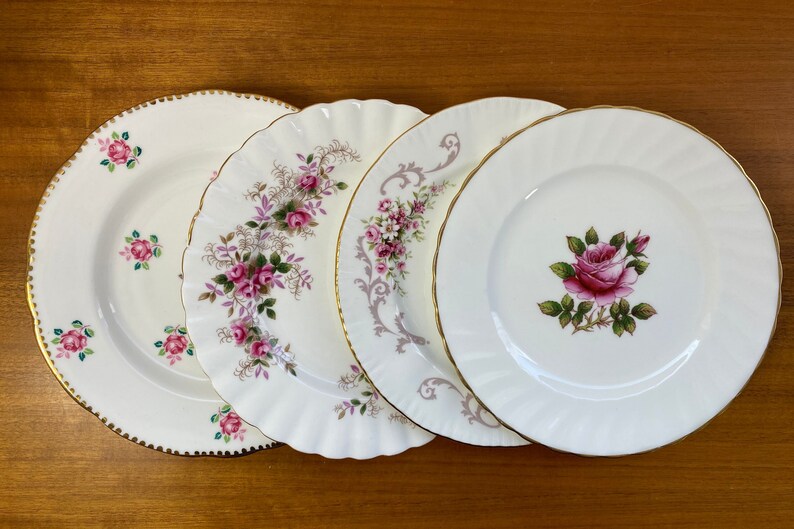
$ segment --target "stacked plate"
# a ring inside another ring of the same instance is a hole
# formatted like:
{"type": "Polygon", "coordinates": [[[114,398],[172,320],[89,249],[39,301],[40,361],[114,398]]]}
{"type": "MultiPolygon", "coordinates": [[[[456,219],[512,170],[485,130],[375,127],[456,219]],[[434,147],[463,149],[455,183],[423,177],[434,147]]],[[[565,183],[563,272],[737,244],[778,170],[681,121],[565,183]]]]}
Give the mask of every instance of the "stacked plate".
{"type": "Polygon", "coordinates": [[[621,455],[646,451],[683,438],[719,413],[741,390],[760,361],[773,332],[779,304],[781,273],[777,241],[765,206],[740,165],[715,142],[688,125],[661,114],[633,108],[599,107],[566,111],[544,101],[500,97],[465,103],[428,117],[417,108],[380,101],[342,101],[298,109],[269,98],[211,91],[151,101],[120,114],[96,130],[48,185],[31,230],[28,295],[39,344],[52,371],[72,396],[115,431],[147,447],[182,455],[233,455],[287,443],[295,449],[334,458],[387,456],[429,442],[435,434],[479,446],[516,446],[535,441],[559,450],[590,455],[621,455]]]}

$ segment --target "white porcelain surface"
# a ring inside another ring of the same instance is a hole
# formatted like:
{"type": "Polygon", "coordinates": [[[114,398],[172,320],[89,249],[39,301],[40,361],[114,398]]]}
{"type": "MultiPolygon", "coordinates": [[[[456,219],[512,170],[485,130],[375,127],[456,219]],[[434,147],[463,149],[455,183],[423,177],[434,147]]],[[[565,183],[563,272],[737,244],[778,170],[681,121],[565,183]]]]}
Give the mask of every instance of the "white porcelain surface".
{"type": "Polygon", "coordinates": [[[590,455],[619,455],[645,451],[673,442],[707,423],[737,395],[757,366],[770,339],[779,305],[780,273],[776,239],[766,210],[741,168],[719,146],[696,131],[665,116],[632,109],[600,108],[569,112],[537,124],[508,141],[475,172],[452,207],[438,248],[435,291],[441,327],[454,361],[483,404],[507,424],[530,439],[561,450],[590,455]],[[574,322],[582,302],[586,311],[574,322]]]}
{"type": "Polygon", "coordinates": [[[271,445],[273,441],[239,420],[239,416],[220,399],[193,355],[194,349],[185,332],[180,293],[181,258],[190,222],[201,194],[227,156],[249,136],[292,109],[285,104],[264,98],[215,92],[194,94],[152,102],[125,112],[99,128],[48,187],[32,233],[31,250],[30,295],[37,314],[37,329],[54,373],[75,397],[112,428],[144,445],[181,454],[235,454],[271,445]]]}
{"type": "Polygon", "coordinates": [[[380,157],[357,189],[340,234],[338,254],[338,298],[350,344],[362,366],[385,398],[419,425],[438,434],[470,444],[508,446],[526,444],[526,440],[502,426],[490,413],[483,409],[461,381],[443,348],[431,302],[432,264],[439,230],[450,203],[461,183],[486,154],[510,134],[542,117],[562,111],[562,107],[542,101],[501,97],[479,100],[449,108],[424,120],[401,136],[380,157]],[[386,257],[379,257],[378,249],[388,250],[386,257]]]}
{"type": "Polygon", "coordinates": [[[311,107],[282,119],[250,138],[226,163],[218,180],[207,190],[184,260],[185,281],[183,291],[189,331],[197,346],[199,360],[219,392],[245,418],[267,434],[299,450],[336,458],[365,458],[396,453],[429,442],[433,436],[413,424],[378,395],[359,368],[345,340],[334,295],[334,261],[337,237],[352,191],[381,152],[397,136],[426,116],[416,108],[377,101],[344,101],[311,107]]]}

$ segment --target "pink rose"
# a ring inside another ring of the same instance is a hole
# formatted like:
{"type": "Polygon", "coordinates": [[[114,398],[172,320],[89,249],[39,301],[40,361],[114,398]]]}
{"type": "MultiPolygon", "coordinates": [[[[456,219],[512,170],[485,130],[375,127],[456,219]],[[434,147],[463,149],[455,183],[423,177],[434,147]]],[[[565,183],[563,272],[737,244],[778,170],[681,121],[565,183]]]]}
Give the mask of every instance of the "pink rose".
{"type": "Polygon", "coordinates": [[[261,358],[266,357],[267,353],[271,352],[271,346],[269,342],[263,340],[261,341],[256,341],[251,344],[250,355],[255,358],[261,358]]]}
{"type": "Polygon", "coordinates": [[[631,242],[634,248],[634,253],[640,253],[644,251],[648,244],[650,239],[650,235],[640,235],[638,234],[631,242]]]}
{"type": "Polygon", "coordinates": [[[386,258],[391,255],[392,251],[392,247],[388,244],[380,243],[375,248],[375,253],[377,257],[382,258],[386,258]]]}
{"type": "Polygon", "coordinates": [[[110,161],[117,164],[125,164],[131,156],[131,149],[123,139],[117,139],[110,144],[107,148],[107,154],[110,161]]]}
{"type": "Polygon", "coordinates": [[[628,286],[636,282],[638,275],[634,268],[626,268],[624,263],[615,247],[605,242],[601,242],[595,245],[590,245],[581,256],[577,256],[574,264],[575,276],[564,280],[564,286],[569,292],[577,294],[579,299],[595,300],[598,305],[603,306],[613,303],[616,298],[624,297],[632,293],[633,289],[628,286]]]}
{"type": "Polygon", "coordinates": [[[370,225],[365,232],[365,237],[368,242],[374,243],[380,239],[381,233],[378,227],[374,225],[370,225]]]}
{"type": "Polygon", "coordinates": [[[414,212],[421,214],[425,211],[425,203],[419,200],[415,200],[413,204],[414,212]]]}
{"type": "Polygon", "coordinates": [[[307,211],[303,209],[298,209],[294,211],[287,213],[286,217],[286,221],[287,225],[291,228],[298,228],[302,227],[306,225],[310,222],[312,218],[311,214],[307,211]]]}
{"type": "Polygon", "coordinates": [[[298,181],[298,186],[307,191],[314,189],[319,185],[320,181],[318,177],[312,174],[307,173],[301,176],[298,181]]]}
{"type": "Polygon", "coordinates": [[[375,265],[375,269],[378,274],[385,274],[388,270],[388,266],[383,262],[379,262],[375,265]]]}
{"type": "Polygon", "coordinates": [[[399,256],[401,256],[405,255],[407,251],[405,246],[401,243],[397,242],[397,243],[393,245],[393,253],[399,256]]]}
{"type": "Polygon", "coordinates": [[[259,286],[251,279],[249,280],[245,280],[239,284],[237,292],[245,299],[251,299],[255,298],[259,290],[259,286]]]}
{"type": "Polygon", "coordinates": [[[59,347],[70,353],[80,353],[87,345],[87,337],[82,334],[79,330],[73,329],[61,335],[59,347]]]}
{"type": "Polygon", "coordinates": [[[396,265],[396,269],[402,272],[403,271],[405,271],[406,267],[406,263],[405,261],[401,261],[396,265]]]}
{"type": "Polygon", "coordinates": [[[384,199],[379,202],[378,209],[379,211],[384,212],[388,211],[391,208],[392,204],[392,200],[390,199],[384,199]]]}
{"type": "Polygon", "coordinates": [[[236,264],[226,271],[226,278],[236,284],[237,284],[246,279],[247,271],[247,267],[242,263],[236,264]]]}
{"type": "Polygon", "coordinates": [[[221,431],[226,435],[232,435],[236,433],[241,429],[242,425],[242,421],[240,417],[233,411],[229,411],[226,415],[222,416],[219,423],[221,431]]]}
{"type": "Polygon", "coordinates": [[[236,345],[242,345],[245,341],[247,337],[248,332],[246,326],[241,322],[236,322],[231,325],[231,333],[236,345]]]}
{"type": "Polygon", "coordinates": [[[183,353],[187,348],[188,342],[185,336],[180,334],[170,334],[167,338],[163,346],[167,353],[171,355],[175,355],[183,353]]]}
{"type": "Polygon", "coordinates": [[[130,250],[131,254],[137,261],[144,262],[148,261],[153,255],[151,243],[145,239],[136,239],[131,243],[130,250]]]}
{"type": "Polygon", "coordinates": [[[413,229],[415,230],[419,228],[419,225],[420,227],[419,221],[413,221],[412,226],[413,229]]]}
{"type": "Polygon", "coordinates": [[[262,267],[255,270],[252,278],[255,283],[261,286],[268,286],[273,283],[274,277],[275,267],[271,264],[267,264],[262,267]]]}

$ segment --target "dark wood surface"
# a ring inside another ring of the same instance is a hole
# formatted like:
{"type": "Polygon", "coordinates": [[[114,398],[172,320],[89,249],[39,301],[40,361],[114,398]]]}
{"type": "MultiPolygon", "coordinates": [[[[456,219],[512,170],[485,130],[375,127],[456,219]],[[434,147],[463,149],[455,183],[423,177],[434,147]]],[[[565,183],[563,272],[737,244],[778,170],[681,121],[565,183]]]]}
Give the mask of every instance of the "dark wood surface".
{"type": "Polygon", "coordinates": [[[211,88],[266,94],[301,107],[342,98],[385,98],[434,112],[452,104],[497,94],[545,99],[569,107],[609,104],[635,105],[664,112],[701,128],[737,157],[760,188],[779,233],[784,270],[792,265],[794,229],[794,6],[789,2],[664,1],[444,2],[399,1],[291,2],[1,2],[0,6],[0,282],[6,295],[0,297],[0,521],[2,525],[76,527],[123,525],[163,527],[182,525],[228,526],[451,527],[792,527],[794,515],[794,359],[791,281],[785,281],[778,331],[760,368],[737,400],[705,429],[672,446],[648,454],[616,459],[591,459],[557,453],[537,445],[519,449],[483,449],[441,439],[398,456],[363,462],[326,460],[284,448],[233,459],[173,457],[134,445],[110,431],[66,395],[39,356],[25,299],[26,240],[33,211],[48,180],[94,128],[119,111],[157,96],[211,88]]]}

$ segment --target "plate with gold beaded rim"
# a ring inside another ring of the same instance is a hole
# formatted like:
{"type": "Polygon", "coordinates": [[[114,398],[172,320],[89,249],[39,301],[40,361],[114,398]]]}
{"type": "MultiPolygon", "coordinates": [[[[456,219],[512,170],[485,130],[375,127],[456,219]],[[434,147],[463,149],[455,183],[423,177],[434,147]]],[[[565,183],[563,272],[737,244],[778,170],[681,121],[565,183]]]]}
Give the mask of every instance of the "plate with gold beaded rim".
{"type": "Polygon", "coordinates": [[[767,209],[742,167],[715,142],[690,126],[661,114],[633,108],[600,107],[567,111],[534,124],[494,151],[457,191],[438,244],[434,294],[439,326],[452,359],[483,405],[523,436],[559,450],[586,455],[613,456],[644,452],[681,439],[713,418],[741,391],[760,362],[773,332],[780,301],[781,270],[778,244],[767,209]]]}
{"type": "Polygon", "coordinates": [[[526,440],[503,426],[481,406],[461,381],[443,348],[430,298],[432,290],[432,264],[438,232],[456,188],[487,154],[510,134],[545,116],[558,113],[563,108],[544,101],[503,97],[494,97],[457,105],[430,116],[402,135],[383,153],[356,190],[339,236],[337,262],[337,297],[348,340],[364,370],[384,397],[419,425],[440,435],[469,444],[499,446],[515,446],[527,444],[526,440]]]}
{"type": "Polygon", "coordinates": [[[181,256],[198,199],[228,155],[249,136],[295,108],[270,98],[211,90],[157,99],[124,111],[95,130],[49,183],[35,216],[29,242],[28,298],[40,347],[52,372],[72,397],[114,431],[146,447],[181,455],[237,455],[273,446],[275,442],[242,421],[235,411],[218,396],[195,358],[195,348],[187,334],[181,302],[181,256]]]}
{"type": "Polygon", "coordinates": [[[352,192],[369,167],[394,138],[426,116],[419,109],[378,100],[349,100],[313,106],[278,120],[267,129],[254,135],[226,162],[218,179],[208,188],[194,223],[184,258],[183,296],[190,334],[197,346],[198,358],[220,395],[245,419],[271,437],[302,451],[334,458],[366,458],[393,454],[427,443],[434,437],[414,424],[383,400],[351,355],[339,320],[334,294],[334,261],[336,238],[352,192]]]}

